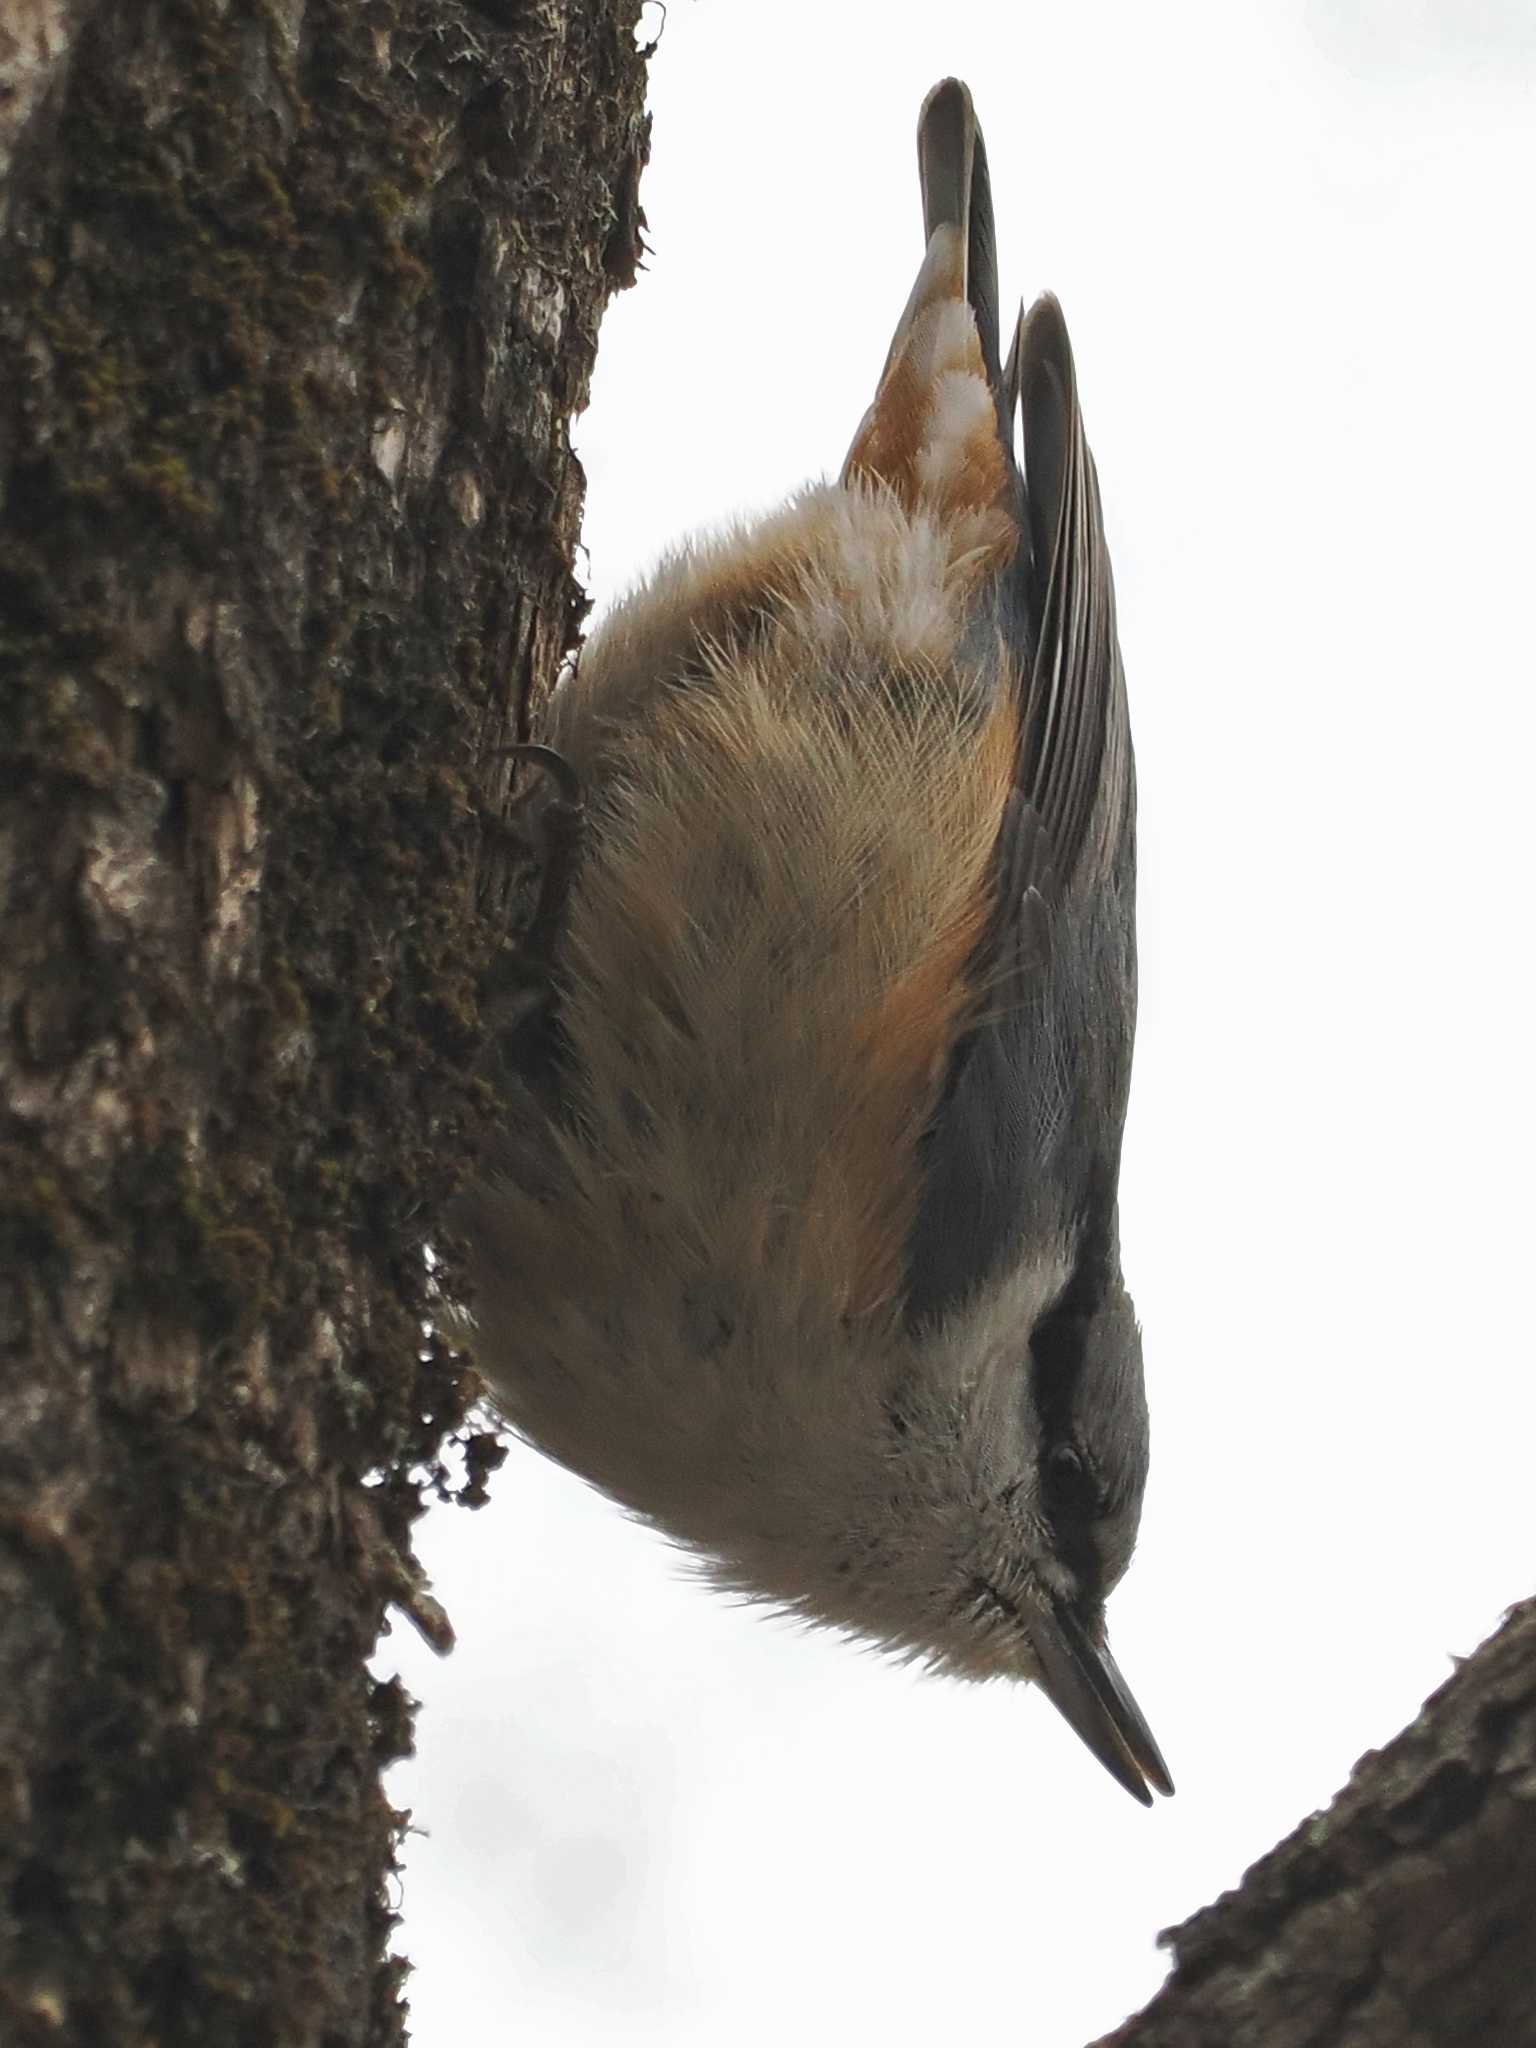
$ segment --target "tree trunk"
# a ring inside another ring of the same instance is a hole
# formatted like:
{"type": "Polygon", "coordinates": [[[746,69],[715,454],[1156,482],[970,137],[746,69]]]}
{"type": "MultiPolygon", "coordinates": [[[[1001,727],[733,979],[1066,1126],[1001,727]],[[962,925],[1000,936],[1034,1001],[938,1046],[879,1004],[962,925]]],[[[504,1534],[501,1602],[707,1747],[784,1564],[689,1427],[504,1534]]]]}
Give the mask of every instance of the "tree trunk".
{"type": "Polygon", "coordinates": [[[1096,2048],[1474,2048],[1518,2048],[1536,2041],[1536,1601],[1527,1601],[1433,1697],[1413,1724],[1382,1751],[1369,1753],[1328,1812],[1310,1819],[1248,1872],[1241,1887],[1163,1938],[1176,1957],[1172,1976],[1154,2001],[1096,2048]]]}
{"type": "MultiPolygon", "coordinates": [[[[147,0],[0,0],[0,1784],[0,2042],[372,2045],[402,2039],[401,1965],[386,1956],[396,1817],[378,1780],[411,1739],[409,1701],[365,1668],[390,1601],[445,1637],[412,1563],[409,1532],[472,1390],[423,1329],[429,1286],[423,1251],[474,1106],[477,978],[495,940],[471,880],[486,821],[477,763],[515,733],[572,638],[583,607],[570,571],[583,490],[566,423],[584,401],[601,308],[638,258],[637,183],[647,144],[635,0],[147,0]]],[[[470,1438],[470,1499],[493,1453],[470,1438]]]]}

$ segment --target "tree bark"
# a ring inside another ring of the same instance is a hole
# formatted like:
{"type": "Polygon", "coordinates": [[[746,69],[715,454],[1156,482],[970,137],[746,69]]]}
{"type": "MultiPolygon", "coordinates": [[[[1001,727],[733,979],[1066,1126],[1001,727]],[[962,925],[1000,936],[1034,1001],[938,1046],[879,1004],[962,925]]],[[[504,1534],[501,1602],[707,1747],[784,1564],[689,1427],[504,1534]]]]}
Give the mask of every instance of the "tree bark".
{"type": "Polygon", "coordinates": [[[1147,2008],[1097,2044],[1097,2048],[1473,2048],[1517,2048],[1536,2041],[1536,1601],[1528,1601],[1432,1696],[1415,1722],[1382,1751],[1367,1754],[1336,1801],[1253,1866],[1240,1887],[1162,1938],[1176,1958],[1170,1980],[1147,2008]]]}
{"type": "Polygon", "coordinates": [[[583,605],[571,571],[583,487],[566,424],[585,399],[601,308],[636,267],[646,129],[635,0],[145,0],[0,0],[0,1768],[0,2042],[374,2045],[403,2039],[402,1966],[386,1955],[396,1816],[379,1773],[410,1744],[410,1702],[365,1668],[389,1602],[447,1640],[411,1558],[410,1528],[457,1432],[475,1500],[494,1452],[465,1423],[472,1387],[431,1337],[425,1250],[474,1106],[478,978],[496,937],[473,880],[494,756],[572,641],[583,605]]]}

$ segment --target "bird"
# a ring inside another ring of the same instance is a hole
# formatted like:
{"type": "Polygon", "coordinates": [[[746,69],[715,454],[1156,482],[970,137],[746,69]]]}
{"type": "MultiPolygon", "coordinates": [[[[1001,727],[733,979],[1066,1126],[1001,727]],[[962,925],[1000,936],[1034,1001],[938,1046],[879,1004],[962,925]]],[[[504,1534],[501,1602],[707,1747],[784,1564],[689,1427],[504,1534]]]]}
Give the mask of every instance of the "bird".
{"type": "Polygon", "coordinates": [[[946,78],[923,101],[917,133],[925,250],[870,403],[837,476],[805,487],[774,513],[684,542],[599,623],[518,753],[547,772],[528,812],[546,873],[489,1028],[490,1101],[451,1220],[467,1290],[456,1327],[506,1424],[696,1558],[713,1584],[960,1678],[1034,1682],[1118,1783],[1144,1804],[1174,1788],[1161,1753],[1108,1648],[1104,1607],[1135,1546],[1149,1466],[1141,1334],[1120,1262],[1118,1186],[1136,1010],[1134,767],[1110,562],[1067,326],[1052,295],[1021,311],[1002,357],[992,194],[983,138],[967,86],[946,78]]]}

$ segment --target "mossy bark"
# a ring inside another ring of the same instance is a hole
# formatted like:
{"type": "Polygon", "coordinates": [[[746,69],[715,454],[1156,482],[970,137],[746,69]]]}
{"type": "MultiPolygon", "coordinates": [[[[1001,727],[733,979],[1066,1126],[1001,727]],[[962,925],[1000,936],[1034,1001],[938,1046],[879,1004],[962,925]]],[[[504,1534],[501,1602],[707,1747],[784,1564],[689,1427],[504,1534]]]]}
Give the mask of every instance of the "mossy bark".
{"type": "Polygon", "coordinates": [[[402,1965],[389,1958],[388,1881],[398,1829],[379,1772],[410,1743],[410,1703],[365,1668],[389,1603],[442,1634],[411,1559],[410,1532],[451,1435],[470,1442],[471,1496],[488,1455],[466,1421],[469,1383],[424,1329],[429,1240],[475,1107],[479,974],[497,939],[475,880],[497,747],[517,734],[580,622],[572,562],[583,489],[566,426],[585,398],[601,309],[636,263],[645,124],[635,0],[155,0],[129,7],[35,0],[0,28],[0,1399],[0,2040],[9,2043],[375,2044],[403,2039],[402,1965]]]}

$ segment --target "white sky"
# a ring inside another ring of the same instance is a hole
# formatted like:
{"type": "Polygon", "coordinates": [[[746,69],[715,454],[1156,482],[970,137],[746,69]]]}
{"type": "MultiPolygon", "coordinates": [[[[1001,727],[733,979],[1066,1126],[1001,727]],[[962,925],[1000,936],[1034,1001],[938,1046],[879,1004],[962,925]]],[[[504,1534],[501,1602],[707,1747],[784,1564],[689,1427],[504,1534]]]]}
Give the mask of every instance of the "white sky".
{"type": "Polygon", "coordinates": [[[1146,2000],[1164,1973],[1153,1936],[1223,1889],[1400,1726],[1531,1581],[1536,1385],[1529,1319],[1531,652],[1536,9],[1468,0],[1185,0],[913,6],[886,0],[673,0],[653,69],[649,271],[608,316],[591,410],[581,423],[593,595],[604,601],[680,531],[777,498],[842,459],[922,251],[912,134],[923,91],[947,71],[970,79],[991,150],[1005,294],[1055,287],[1067,309],[1107,507],[1141,776],[1143,1002],[1122,1204],[1125,1265],[1145,1327],[1155,1455],[1139,1557],[1109,1608],[1113,1642],[1180,1787],[1151,1813],[1132,1804],[1034,1693],[930,1680],[707,1595],[660,1542],[528,1452],[514,1451],[487,1512],[429,1517],[421,1547],[461,1638],[441,1665],[399,1624],[380,1656],[421,1697],[420,1760],[391,1781],[426,1833],[409,1844],[404,1928],[418,2048],[457,2042],[697,2048],[977,2038],[1074,2048],[1146,2000]]]}

